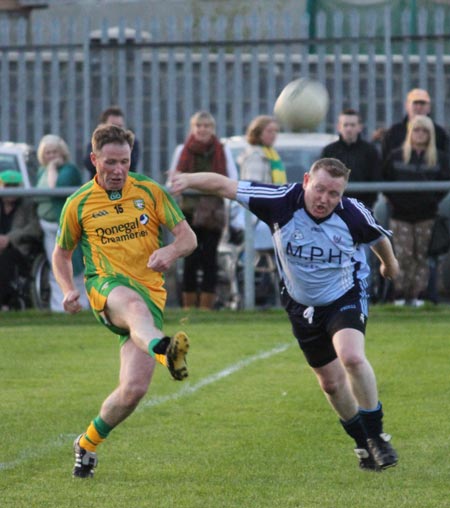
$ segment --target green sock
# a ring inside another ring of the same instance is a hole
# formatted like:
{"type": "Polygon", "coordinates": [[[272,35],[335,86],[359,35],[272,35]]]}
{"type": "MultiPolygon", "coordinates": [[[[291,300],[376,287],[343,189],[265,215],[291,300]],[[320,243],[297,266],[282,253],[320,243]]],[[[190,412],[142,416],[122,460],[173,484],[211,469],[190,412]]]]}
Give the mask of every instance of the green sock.
{"type": "Polygon", "coordinates": [[[155,338],[157,339],[152,339],[149,344],[148,349],[149,353],[151,357],[155,358],[155,352],[153,349],[161,340],[161,338],[155,338]]]}
{"type": "Polygon", "coordinates": [[[94,419],[93,423],[98,433],[102,438],[106,438],[109,434],[113,428],[113,427],[109,425],[99,416],[98,416],[94,419]]]}

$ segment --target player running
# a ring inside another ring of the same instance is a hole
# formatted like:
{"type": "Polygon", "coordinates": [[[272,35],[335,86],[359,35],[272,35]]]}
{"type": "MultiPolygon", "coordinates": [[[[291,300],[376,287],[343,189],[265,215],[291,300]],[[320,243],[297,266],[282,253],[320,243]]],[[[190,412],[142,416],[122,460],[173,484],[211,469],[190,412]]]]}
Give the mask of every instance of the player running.
{"type": "Polygon", "coordinates": [[[398,264],[388,238],[390,234],[376,222],[371,212],[358,200],[342,197],[351,171],[337,159],[325,158],[315,162],[300,184],[291,184],[278,187],[245,181],[237,182],[213,173],[175,174],[171,181],[172,192],[177,195],[190,188],[236,200],[270,226],[281,280],[281,300],[289,317],[293,332],[327,399],[338,415],[343,428],[356,442],[355,450],[361,469],[377,471],[396,465],[398,460],[397,454],[389,442],[391,437],[384,433],[382,423],[383,413],[374,372],[365,355],[365,332],[368,315],[368,296],[366,292],[369,269],[362,245],[368,243],[381,262],[380,270],[383,277],[394,278],[398,272],[398,264]]]}

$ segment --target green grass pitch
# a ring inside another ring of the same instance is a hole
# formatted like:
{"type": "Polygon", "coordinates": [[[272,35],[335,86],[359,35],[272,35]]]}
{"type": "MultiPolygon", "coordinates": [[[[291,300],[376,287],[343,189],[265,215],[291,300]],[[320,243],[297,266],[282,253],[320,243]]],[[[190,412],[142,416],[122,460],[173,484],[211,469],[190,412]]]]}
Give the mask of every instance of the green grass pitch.
{"type": "Polygon", "coordinates": [[[450,351],[450,307],[442,306],[411,309],[376,306],[371,309],[367,335],[367,353],[377,375],[380,397],[385,407],[385,431],[391,433],[400,457],[398,467],[376,474],[359,471],[351,440],[345,435],[300,352],[283,311],[249,312],[167,312],[165,331],[170,334],[182,328],[190,335],[189,379],[182,383],[172,381],[164,367],[158,366],[149,392],[134,415],[112,432],[108,440],[99,448],[99,463],[94,480],[72,480],[72,441],[98,412],[101,403],[118,382],[118,341],[87,312],[76,316],[31,313],[0,313],[0,507],[5,508],[143,508],[147,507],[164,508],[437,508],[450,507],[449,485],[450,471],[449,367],[450,351]]]}

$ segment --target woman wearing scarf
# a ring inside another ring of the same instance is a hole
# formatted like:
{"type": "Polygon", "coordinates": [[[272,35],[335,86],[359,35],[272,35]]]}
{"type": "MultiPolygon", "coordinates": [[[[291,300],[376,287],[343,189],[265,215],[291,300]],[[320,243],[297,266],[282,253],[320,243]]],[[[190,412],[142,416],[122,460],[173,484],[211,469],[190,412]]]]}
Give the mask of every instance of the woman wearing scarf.
{"type": "Polygon", "coordinates": [[[272,147],[279,131],[279,126],[277,122],[273,117],[265,115],[255,117],[247,129],[246,136],[249,146],[240,157],[239,161],[240,167],[240,179],[255,181],[262,183],[281,185],[287,183],[286,171],[277,151],[272,147]]]}
{"type": "MultiPolygon", "coordinates": [[[[183,195],[180,206],[188,222],[196,234],[198,242],[198,247],[191,255],[185,258],[184,265],[182,288],[182,300],[183,308],[198,307],[202,309],[212,309],[216,300],[217,266],[217,249],[225,223],[225,210],[223,200],[215,196],[197,195],[183,195]],[[198,273],[200,269],[202,275],[199,280],[198,273]]],[[[215,119],[209,112],[201,111],[192,115],[190,123],[190,133],[184,145],[176,150],[169,172],[169,183],[173,172],[215,172],[237,180],[237,169],[229,149],[221,144],[215,134],[215,119]]]]}
{"type": "MultiPolygon", "coordinates": [[[[246,132],[246,137],[248,145],[244,152],[239,157],[238,162],[240,166],[240,179],[270,184],[282,185],[288,183],[284,165],[278,153],[273,146],[279,131],[279,125],[273,116],[262,115],[254,118],[249,125],[246,132]]],[[[257,303],[267,306],[273,306],[276,302],[276,290],[272,274],[267,271],[269,266],[275,267],[273,250],[272,235],[268,225],[254,217],[254,248],[256,253],[255,262],[255,272],[261,267],[262,279],[259,286],[262,290],[255,290],[257,303]],[[271,257],[272,261],[268,261],[271,257]]],[[[235,202],[231,202],[231,224],[234,229],[243,231],[245,227],[245,215],[243,207],[235,202]]]]}

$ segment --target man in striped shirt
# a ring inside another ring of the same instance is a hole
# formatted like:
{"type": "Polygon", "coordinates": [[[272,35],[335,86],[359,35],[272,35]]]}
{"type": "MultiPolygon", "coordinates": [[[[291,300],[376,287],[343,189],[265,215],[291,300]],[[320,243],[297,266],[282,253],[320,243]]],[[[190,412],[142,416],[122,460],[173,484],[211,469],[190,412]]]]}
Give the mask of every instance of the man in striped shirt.
{"type": "Polygon", "coordinates": [[[376,378],[364,351],[365,331],[368,314],[367,277],[370,272],[362,245],[368,243],[381,262],[380,270],[383,277],[394,278],[398,271],[398,263],[393,253],[388,232],[378,224],[369,210],[357,200],[343,196],[351,171],[337,159],[324,158],[315,162],[301,183],[276,186],[245,181],[236,182],[221,176],[208,173],[174,175],[171,182],[171,191],[176,195],[189,188],[213,193],[223,197],[236,200],[270,226],[280,278],[282,282],[281,299],[292,325],[293,332],[327,399],[338,415],[343,428],[356,441],[355,451],[362,469],[377,471],[396,465],[398,458],[382,425],[383,412],[378,397],[376,378]]]}

